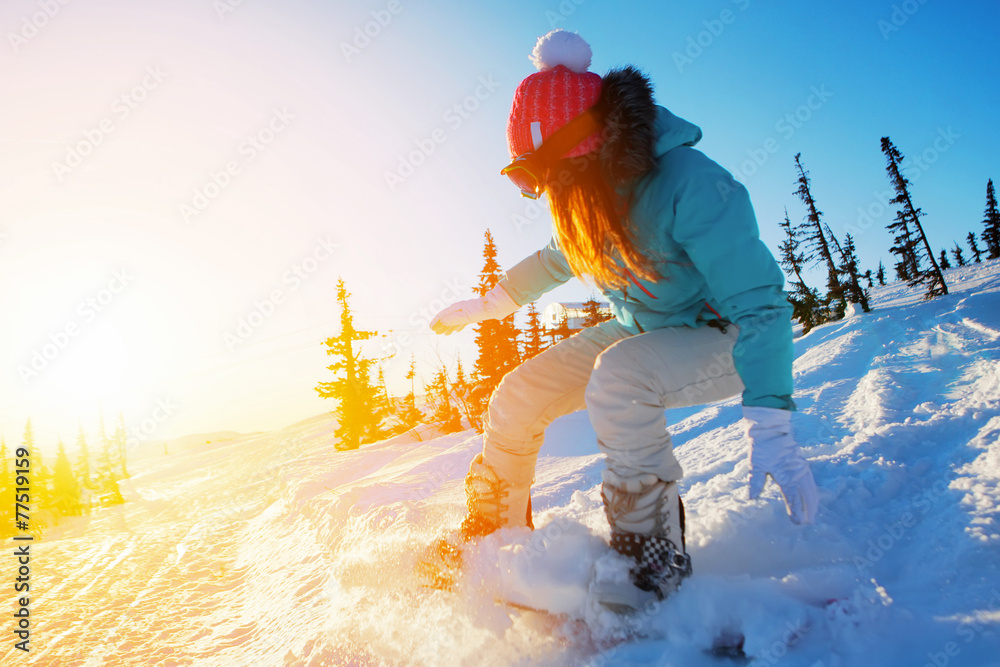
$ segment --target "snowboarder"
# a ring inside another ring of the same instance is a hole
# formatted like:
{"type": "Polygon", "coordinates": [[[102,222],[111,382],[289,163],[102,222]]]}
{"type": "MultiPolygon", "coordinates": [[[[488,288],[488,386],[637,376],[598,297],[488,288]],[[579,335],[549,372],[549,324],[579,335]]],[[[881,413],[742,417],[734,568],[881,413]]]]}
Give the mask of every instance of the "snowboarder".
{"type": "Polygon", "coordinates": [[[616,319],[588,328],[531,358],[506,376],[491,397],[486,415],[483,452],[473,460],[466,481],[468,514],[461,527],[462,539],[472,540],[505,527],[532,526],[530,490],[545,429],[555,418],[586,407],[606,461],[602,489],[613,549],[632,560],[629,582],[593,582],[592,592],[601,603],[626,610],[669,595],[692,570],[684,541],[684,516],[676,482],[683,476],[666,427],[665,408],[699,405],[741,395],[750,444],[750,498],[760,495],[769,474],[779,486],[794,524],[813,522],[819,497],[808,463],[801,455],[791,430],[793,349],[790,305],[783,290],[784,275],[761,239],[747,192],[729,173],[693,147],[702,137],[701,129],[655,104],[649,79],[632,66],[612,70],[603,77],[590,72],[591,47],[577,34],[556,29],[538,40],[531,57],[538,70],[517,87],[506,130],[512,162],[502,170],[530,199],[546,193],[553,218],[554,236],[548,245],[519,263],[486,295],[444,308],[430,324],[434,332],[448,334],[485,319],[501,319],[575,276],[595,282],[610,303],[616,319]]]}

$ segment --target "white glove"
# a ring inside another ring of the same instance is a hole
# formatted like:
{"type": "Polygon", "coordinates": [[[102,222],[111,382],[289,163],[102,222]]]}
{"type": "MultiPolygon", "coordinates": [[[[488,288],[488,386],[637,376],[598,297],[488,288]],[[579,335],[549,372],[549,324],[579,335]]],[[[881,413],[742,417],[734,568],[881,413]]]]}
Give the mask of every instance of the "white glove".
{"type": "Polygon", "coordinates": [[[749,484],[750,498],[757,499],[764,489],[769,474],[779,486],[784,497],[787,510],[794,524],[812,524],[815,518],[819,502],[819,494],[808,463],[802,456],[792,434],[791,413],[786,410],[762,407],[743,406],[743,414],[748,426],[747,432],[751,442],[750,462],[751,468],[749,484]]]}
{"type": "Polygon", "coordinates": [[[520,307],[499,283],[482,297],[458,302],[441,310],[430,323],[430,327],[435,333],[447,335],[459,331],[467,325],[489,319],[501,320],[516,312],[520,307]]]}

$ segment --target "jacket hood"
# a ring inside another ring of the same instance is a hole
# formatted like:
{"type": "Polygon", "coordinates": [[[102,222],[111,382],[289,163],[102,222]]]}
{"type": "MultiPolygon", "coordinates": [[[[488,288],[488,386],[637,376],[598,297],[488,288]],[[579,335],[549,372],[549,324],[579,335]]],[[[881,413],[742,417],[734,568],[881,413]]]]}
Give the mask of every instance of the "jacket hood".
{"type": "Polygon", "coordinates": [[[633,66],[625,66],[608,72],[602,79],[601,95],[594,107],[603,120],[605,141],[600,150],[600,157],[609,178],[616,185],[623,184],[647,172],[655,166],[657,158],[672,149],[684,145],[693,146],[702,136],[700,128],[675,116],[664,108],[656,105],[650,79],[633,66]]]}
{"type": "Polygon", "coordinates": [[[703,135],[700,127],[676,116],[664,107],[656,107],[657,114],[655,124],[656,139],[655,148],[655,155],[659,157],[680,146],[694,146],[700,141],[703,135]]]}

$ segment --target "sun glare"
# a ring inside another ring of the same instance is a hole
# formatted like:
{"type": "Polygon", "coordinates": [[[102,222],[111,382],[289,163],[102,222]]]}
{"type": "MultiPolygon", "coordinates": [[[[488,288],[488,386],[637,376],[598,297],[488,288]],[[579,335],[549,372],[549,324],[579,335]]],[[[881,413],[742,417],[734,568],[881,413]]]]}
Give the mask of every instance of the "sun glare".
{"type": "Polygon", "coordinates": [[[51,390],[55,393],[63,396],[77,404],[84,405],[105,399],[122,391],[124,387],[124,380],[129,364],[130,348],[115,325],[96,323],[86,336],[74,341],[72,349],[68,349],[64,359],[54,367],[49,378],[51,390]]]}

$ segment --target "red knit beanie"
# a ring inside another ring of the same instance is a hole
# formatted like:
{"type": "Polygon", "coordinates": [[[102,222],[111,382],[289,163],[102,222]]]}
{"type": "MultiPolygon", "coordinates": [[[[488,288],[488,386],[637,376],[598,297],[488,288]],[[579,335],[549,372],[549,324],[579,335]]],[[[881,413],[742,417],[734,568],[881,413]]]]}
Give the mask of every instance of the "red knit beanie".
{"type": "MultiPolygon", "coordinates": [[[[556,131],[571,120],[594,105],[600,96],[602,81],[600,76],[586,70],[590,67],[592,53],[589,45],[578,34],[560,30],[554,30],[539,38],[530,58],[540,71],[527,77],[516,89],[507,127],[508,147],[512,158],[527,152],[534,151],[556,131]]],[[[600,132],[596,132],[561,157],[574,157],[597,150],[602,142],[600,132]]]]}

